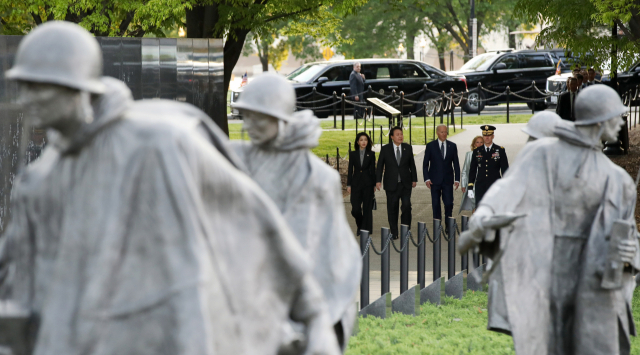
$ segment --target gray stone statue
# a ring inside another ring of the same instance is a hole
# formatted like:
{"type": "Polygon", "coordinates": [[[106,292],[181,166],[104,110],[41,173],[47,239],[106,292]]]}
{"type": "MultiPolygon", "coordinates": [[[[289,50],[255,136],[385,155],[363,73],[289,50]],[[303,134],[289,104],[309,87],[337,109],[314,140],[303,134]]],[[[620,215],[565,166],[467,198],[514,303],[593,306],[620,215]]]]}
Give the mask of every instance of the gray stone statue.
{"type": "Polygon", "coordinates": [[[339,351],[320,288],[311,275],[306,255],[274,204],[257,185],[235,166],[242,166],[226,148],[226,137],[201,110],[187,104],[161,100],[134,101],[125,83],[101,76],[102,56],[96,40],[80,26],[63,22],[46,22],[27,35],[19,47],[14,67],[5,75],[20,85],[19,101],[28,109],[27,118],[49,129],[50,143],[41,156],[18,176],[12,195],[12,219],[0,242],[0,330],[14,329],[27,323],[39,325],[32,337],[7,339],[16,354],[168,354],[275,354],[290,341],[290,318],[304,325],[304,354],[335,354],[339,351]],[[19,314],[25,322],[15,321],[19,314]]]}
{"type": "Polygon", "coordinates": [[[235,106],[241,111],[244,121],[244,127],[252,142],[232,142],[236,152],[248,170],[249,174],[277,205],[301,244],[308,252],[315,277],[319,281],[328,304],[331,320],[335,325],[337,336],[344,350],[351,333],[355,316],[355,300],[361,275],[361,257],[358,245],[348,224],[344,209],[340,178],[337,172],[310,152],[310,148],[317,146],[321,132],[318,119],[308,110],[294,112],[296,99],[294,89],[283,77],[272,74],[262,74],[246,86],[235,106]]]}
{"type": "Polygon", "coordinates": [[[630,354],[630,335],[636,335],[631,310],[631,300],[635,282],[633,276],[640,267],[636,223],[634,217],[636,201],[636,186],[628,174],[609,160],[601,151],[601,140],[615,139],[623,122],[620,117],[626,110],[616,92],[607,86],[599,85],[586,88],[576,100],[576,123],[555,127],[556,138],[543,138],[527,144],[504,178],[493,185],[470,220],[470,229],[461,236],[460,250],[464,252],[474,245],[494,260],[489,272],[490,307],[500,308],[490,314],[489,327],[498,323],[498,330],[512,333],[517,354],[551,354],[555,355],[584,354],[630,354]],[[498,275],[504,279],[502,294],[492,279],[498,275]],[[512,222],[511,226],[500,229],[512,222]]]}
{"type": "Polygon", "coordinates": [[[523,132],[530,136],[528,141],[535,141],[533,140],[549,137],[555,137],[555,128],[559,125],[569,125],[569,121],[562,120],[560,116],[553,112],[547,111],[542,111],[533,115],[528,122],[526,126],[522,128],[523,132]]]}

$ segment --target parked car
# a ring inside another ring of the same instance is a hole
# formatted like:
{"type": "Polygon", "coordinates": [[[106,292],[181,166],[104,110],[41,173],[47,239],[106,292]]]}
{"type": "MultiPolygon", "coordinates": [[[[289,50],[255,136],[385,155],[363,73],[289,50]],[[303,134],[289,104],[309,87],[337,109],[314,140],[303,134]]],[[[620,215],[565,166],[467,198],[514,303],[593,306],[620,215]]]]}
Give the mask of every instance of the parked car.
{"type": "MultiPolygon", "coordinates": [[[[621,95],[630,90],[635,90],[636,86],[640,86],[640,62],[637,62],[628,69],[627,70],[618,72],[618,91],[621,95]]],[[[611,83],[610,73],[605,72],[601,79],[601,82],[610,86],[613,86],[612,81],[611,83]]],[[[633,101],[635,106],[639,100],[633,101]]]]}
{"type": "MultiPolygon", "coordinates": [[[[295,89],[297,97],[302,97],[297,105],[311,108],[317,117],[325,118],[334,113],[334,107],[321,107],[332,103],[332,99],[312,104],[304,104],[307,102],[321,100],[324,96],[311,94],[314,88],[320,94],[331,95],[335,92],[339,99],[343,93],[347,96],[354,94],[350,92],[349,77],[355,62],[361,62],[361,73],[365,75],[365,89],[370,87],[376,97],[391,95],[394,90],[398,94],[402,93],[409,94],[421,91],[426,83],[429,90],[449,93],[451,89],[459,93],[467,93],[466,78],[461,75],[451,75],[420,61],[412,60],[384,59],[356,59],[352,60],[331,61],[307,63],[292,72],[286,78],[292,82],[295,89]]],[[[436,98],[438,94],[428,92],[410,97],[415,101],[425,101],[436,98]]],[[[420,110],[422,105],[404,104],[404,114],[420,110]]],[[[234,102],[241,94],[242,88],[232,91],[230,101],[234,102]]],[[[350,105],[346,105],[345,113],[352,114],[354,108],[350,105]]],[[[336,111],[340,115],[341,106],[335,105],[336,111]]],[[[240,113],[233,111],[232,116],[237,117],[240,113]]],[[[395,103],[393,107],[400,108],[400,103],[395,103]]]]}
{"type": "MultiPolygon", "coordinates": [[[[534,81],[537,88],[541,91],[545,90],[547,78],[555,73],[554,60],[549,51],[543,50],[523,50],[517,51],[507,50],[501,51],[484,53],[475,57],[468,62],[459,70],[447,73],[454,75],[462,75],[466,77],[469,90],[468,99],[463,108],[467,113],[477,113],[483,110],[486,105],[496,105],[506,102],[506,94],[486,102],[482,100],[496,96],[483,91],[478,91],[477,87],[480,82],[482,87],[490,91],[503,93],[508,85],[511,92],[517,92],[529,87],[534,81]]],[[[539,99],[535,104],[536,109],[543,109],[547,107],[542,95],[535,91],[533,95],[529,90],[518,95],[527,98],[531,97],[539,99]]],[[[527,102],[532,108],[533,104],[526,100],[510,95],[509,99],[511,103],[520,102],[527,102]]]]}

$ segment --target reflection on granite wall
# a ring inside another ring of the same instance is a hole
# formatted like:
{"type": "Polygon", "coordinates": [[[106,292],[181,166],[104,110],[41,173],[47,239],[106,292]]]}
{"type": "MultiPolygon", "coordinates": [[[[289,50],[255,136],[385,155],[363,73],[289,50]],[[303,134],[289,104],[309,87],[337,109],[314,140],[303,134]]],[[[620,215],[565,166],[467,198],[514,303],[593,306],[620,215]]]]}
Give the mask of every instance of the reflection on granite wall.
{"type": "MultiPolygon", "coordinates": [[[[225,94],[223,84],[223,43],[221,39],[149,38],[127,38],[97,37],[103,52],[104,74],[121,80],[127,84],[136,100],[158,98],[187,102],[195,105],[212,117],[226,116],[225,94]]],[[[17,47],[23,36],[0,36],[0,127],[0,233],[2,233],[9,217],[9,200],[14,177],[20,167],[36,159],[46,144],[45,132],[40,129],[25,129],[23,113],[16,104],[17,88],[15,83],[4,79],[4,73],[12,66],[17,47]]]]}

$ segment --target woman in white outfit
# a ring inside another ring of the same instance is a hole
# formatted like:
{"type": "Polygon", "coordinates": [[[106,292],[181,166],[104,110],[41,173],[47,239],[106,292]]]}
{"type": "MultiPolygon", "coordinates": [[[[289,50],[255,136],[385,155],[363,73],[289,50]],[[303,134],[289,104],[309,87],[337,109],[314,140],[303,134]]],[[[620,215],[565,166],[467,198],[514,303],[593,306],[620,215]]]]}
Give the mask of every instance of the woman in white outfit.
{"type": "MultiPolygon", "coordinates": [[[[471,211],[475,210],[475,199],[468,197],[467,187],[469,179],[470,173],[470,167],[472,158],[472,154],[473,150],[483,145],[484,144],[482,136],[476,136],[472,141],[470,148],[470,151],[466,153],[463,168],[461,174],[461,182],[462,192],[464,193],[459,213],[464,210],[471,211]]],[[[477,172],[473,172],[474,174],[477,172]]]]}

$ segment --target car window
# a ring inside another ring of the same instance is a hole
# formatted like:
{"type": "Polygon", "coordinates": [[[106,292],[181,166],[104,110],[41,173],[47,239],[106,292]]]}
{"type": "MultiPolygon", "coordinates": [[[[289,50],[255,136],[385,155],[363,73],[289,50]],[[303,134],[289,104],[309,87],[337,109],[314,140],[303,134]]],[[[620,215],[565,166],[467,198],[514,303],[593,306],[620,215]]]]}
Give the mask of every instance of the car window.
{"type": "Polygon", "coordinates": [[[462,66],[460,70],[480,70],[478,71],[486,70],[489,66],[494,61],[497,56],[497,53],[485,53],[477,56],[471,59],[466,63],[462,66]]]}
{"type": "Polygon", "coordinates": [[[512,55],[508,55],[501,58],[496,61],[496,64],[503,63],[506,65],[506,69],[519,69],[519,65],[517,57],[512,55]]]}
{"type": "Polygon", "coordinates": [[[549,57],[544,53],[533,53],[521,55],[521,68],[540,68],[553,66],[553,65],[549,57]]]}
{"type": "Polygon", "coordinates": [[[343,67],[344,66],[336,66],[328,69],[318,77],[327,77],[329,81],[344,81],[348,80],[348,76],[345,75],[345,71],[343,67]]]}
{"type": "Polygon", "coordinates": [[[363,74],[365,74],[365,79],[390,79],[392,76],[392,64],[366,64],[368,65],[363,65],[362,70],[363,74]]]}
{"type": "Polygon", "coordinates": [[[435,68],[423,63],[422,67],[427,73],[428,77],[437,79],[438,78],[444,78],[448,75],[447,74],[439,69],[435,68]]]}
{"type": "Polygon", "coordinates": [[[327,66],[327,64],[312,64],[310,65],[305,65],[297,69],[289,75],[288,74],[287,79],[301,83],[307,82],[310,80],[327,66]]]}
{"type": "Polygon", "coordinates": [[[421,68],[416,65],[412,64],[401,64],[400,67],[400,74],[402,78],[409,79],[427,78],[429,77],[421,68]]]}

